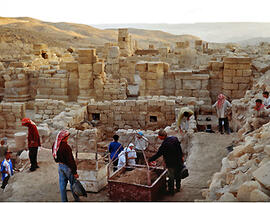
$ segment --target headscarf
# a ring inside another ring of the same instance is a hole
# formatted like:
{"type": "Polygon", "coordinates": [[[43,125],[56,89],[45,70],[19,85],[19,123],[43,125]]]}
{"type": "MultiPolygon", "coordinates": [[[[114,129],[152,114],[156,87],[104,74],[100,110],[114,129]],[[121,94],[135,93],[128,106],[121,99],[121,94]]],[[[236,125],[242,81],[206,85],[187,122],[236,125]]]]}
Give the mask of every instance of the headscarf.
{"type": "Polygon", "coordinates": [[[264,105],[262,104],[257,108],[255,105],[254,109],[257,111],[260,111],[263,107],[264,109],[264,105]]]}
{"type": "Polygon", "coordinates": [[[226,98],[223,94],[219,94],[218,96],[217,107],[219,109],[221,109],[224,103],[226,98]]]}
{"type": "Polygon", "coordinates": [[[23,118],[21,122],[22,122],[22,126],[25,126],[27,124],[37,125],[29,118],[23,118]]]}
{"type": "Polygon", "coordinates": [[[57,156],[57,152],[60,146],[61,141],[68,136],[69,136],[70,132],[69,134],[69,131],[65,130],[62,130],[57,134],[55,144],[54,142],[53,152],[53,156],[56,160],[57,156]]]}

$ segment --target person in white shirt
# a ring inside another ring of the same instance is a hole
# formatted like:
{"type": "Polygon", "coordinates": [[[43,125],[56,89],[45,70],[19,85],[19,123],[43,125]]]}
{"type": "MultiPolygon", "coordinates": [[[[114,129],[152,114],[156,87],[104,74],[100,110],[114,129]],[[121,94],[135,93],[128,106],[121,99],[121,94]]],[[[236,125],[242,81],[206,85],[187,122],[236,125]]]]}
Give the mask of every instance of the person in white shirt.
{"type": "Polygon", "coordinates": [[[263,104],[267,110],[268,109],[270,108],[270,101],[269,92],[265,91],[266,92],[263,92],[264,101],[263,104]]]}
{"type": "Polygon", "coordinates": [[[141,165],[145,165],[146,164],[143,154],[143,150],[144,152],[147,148],[149,144],[149,143],[148,139],[144,136],[142,132],[138,132],[137,134],[136,132],[135,141],[135,149],[137,157],[136,159],[136,163],[141,165]]]}
{"type": "Polygon", "coordinates": [[[118,155],[118,166],[117,164],[118,169],[125,165],[126,163],[126,156],[128,160],[127,164],[130,165],[134,165],[136,164],[135,160],[137,156],[136,155],[136,151],[132,148],[134,148],[134,144],[132,143],[130,143],[128,147],[125,147],[123,151],[118,155]]]}
{"type": "Polygon", "coordinates": [[[229,107],[233,107],[232,106],[229,101],[227,101],[225,96],[223,94],[219,94],[218,99],[214,105],[212,105],[213,108],[216,107],[217,113],[219,120],[219,131],[222,135],[223,133],[223,125],[222,125],[224,122],[224,129],[227,134],[231,133],[230,132],[228,119],[227,115],[227,111],[229,107]]]}
{"type": "Polygon", "coordinates": [[[5,153],[5,158],[2,162],[1,165],[2,181],[3,181],[2,184],[1,188],[4,189],[8,183],[9,178],[13,175],[13,171],[12,164],[10,157],[11,152],[7,150],[5,153]]]}

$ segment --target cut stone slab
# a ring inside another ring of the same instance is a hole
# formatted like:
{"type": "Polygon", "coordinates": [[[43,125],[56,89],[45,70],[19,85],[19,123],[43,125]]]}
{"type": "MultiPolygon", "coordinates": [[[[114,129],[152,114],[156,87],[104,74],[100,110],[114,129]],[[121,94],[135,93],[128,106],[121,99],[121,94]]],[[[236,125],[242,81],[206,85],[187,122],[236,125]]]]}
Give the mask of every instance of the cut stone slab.
{"type": "Polygon", "coordinates": [[[257,181],[258,181],[268,189],[270,189],[270,161],[267,162],[267,163],[263,165],[255,171],[254,171],[252,175],[254,176],[257,181]]]}

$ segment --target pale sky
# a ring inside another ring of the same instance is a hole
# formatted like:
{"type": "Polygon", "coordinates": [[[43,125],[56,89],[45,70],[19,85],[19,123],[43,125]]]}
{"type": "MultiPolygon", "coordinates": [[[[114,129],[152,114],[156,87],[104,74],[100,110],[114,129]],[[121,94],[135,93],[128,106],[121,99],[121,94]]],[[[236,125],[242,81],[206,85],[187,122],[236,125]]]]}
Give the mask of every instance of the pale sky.
{"type": "Polygon", "coordinates": [[[97,24],[146,23],[167,23],[172,24],[204,22],[270,22],[270,0],[183,0],[41,0],[2,0],[0,7],[0,16],[5,17],[30,17],[45,21],[54,22],[69,22],[87,24],[97,24]]]}

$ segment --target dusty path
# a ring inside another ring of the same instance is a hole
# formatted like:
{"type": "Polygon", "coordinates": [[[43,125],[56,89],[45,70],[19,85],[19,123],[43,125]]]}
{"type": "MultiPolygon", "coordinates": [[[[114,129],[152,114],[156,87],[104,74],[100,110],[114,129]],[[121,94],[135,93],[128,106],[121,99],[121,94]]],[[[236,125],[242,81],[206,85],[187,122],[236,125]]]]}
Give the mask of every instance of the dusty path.
{"type": "MultiPolygon", "coordinates": [[[[187,166],[191,175],[182,182],[182,188],[181,192],[177,193],[173,196],[165,196],[161,201],[193,201],[197,199],[202,199],[200,190],[207,187],[207,182],[211,177],[213,173],[220,170],[222,158],[226,156],[227,152],[226,148],[232,141],[233,135],[226,135],[203,133],[195,133],[191,139],[191,146],[192,146],[190,155],[187,161],[187,166]]],[[[14,174],[5,192],[0,191],[0,201],[60,201],[60,197],[58,181],[57,164],[53,161],[50,150],[43,149],[38,158],[40,168],[36,171],[32,173],[28,173],[28,168],[22,172],[14,174]]],[[[80,201],[110,201],[107,187],[98,193],[88,193],[88,198],[82,197],[80,201]]],[[[68,195],[69,201],[74,201],[71,193],[69,190],[68,195]]]]}
{"type": "Polygon", "coordinates": [[[224,156],[228,153],[226,147],[230,145],[232,141],[233,134],[229,135],[224,134],[204,133],[195,133],[191,140],[191,147],[190,154],[187,161],[187,166],[189,170],[189,177],[188,177],[182,181],[182,186],[181,191],[173,196],[165,196],[162,201],[193,201],[197,199],[202,199],[200,190],[207,187],[207,182],[215,172],[219,171],[221,166],[221,161],[224,156]]]}

